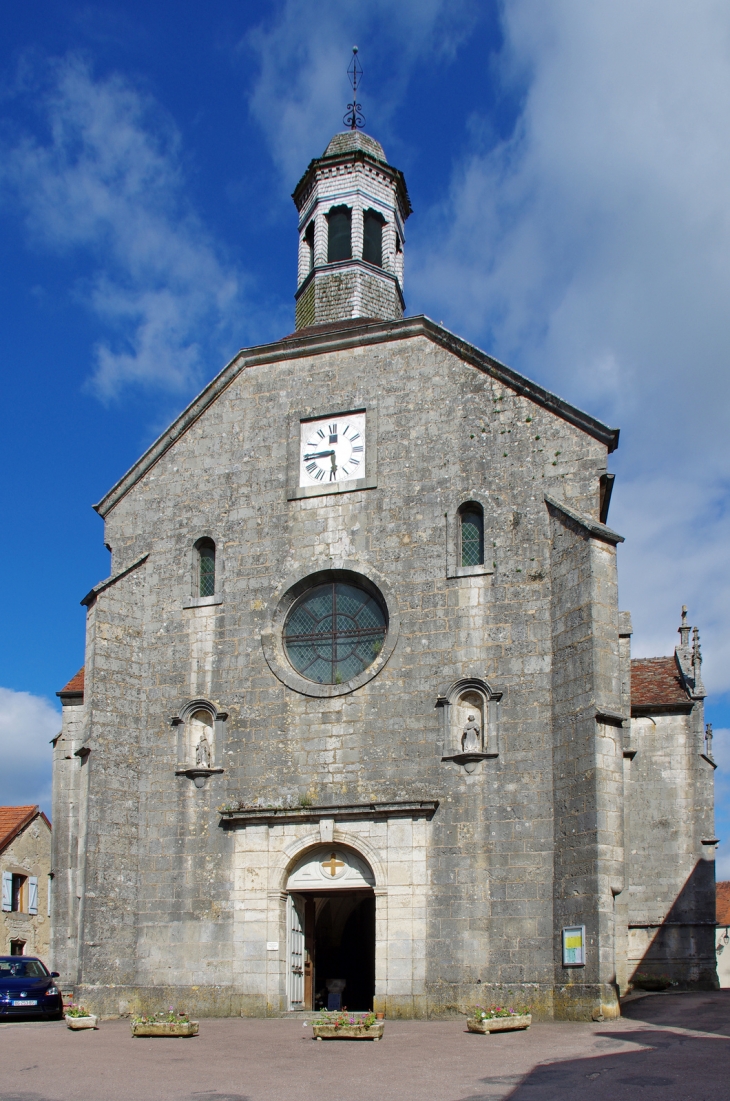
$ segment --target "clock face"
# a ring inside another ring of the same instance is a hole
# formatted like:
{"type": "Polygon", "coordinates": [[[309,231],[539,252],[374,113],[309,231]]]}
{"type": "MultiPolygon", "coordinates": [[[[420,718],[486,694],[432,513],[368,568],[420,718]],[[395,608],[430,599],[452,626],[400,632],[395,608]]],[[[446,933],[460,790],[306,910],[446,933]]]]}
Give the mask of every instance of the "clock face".
{"type": "Polygon", "coordinates": [[[300,486],[315,486],[331,483],[341,483],[365,477],[365,453],[366,413],[360,412],[301,423],[300,452],[300,486]]]}

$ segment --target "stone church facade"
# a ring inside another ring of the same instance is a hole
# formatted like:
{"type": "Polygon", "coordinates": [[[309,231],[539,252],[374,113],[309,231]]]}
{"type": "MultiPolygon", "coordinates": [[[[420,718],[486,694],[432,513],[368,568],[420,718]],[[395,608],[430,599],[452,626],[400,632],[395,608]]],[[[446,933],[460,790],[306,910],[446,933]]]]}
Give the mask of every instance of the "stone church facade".
{"type": "Polygon", "coordinates": [[[403,228],[411,209],[404,181],[374,140],[356,131],[336,136],[293,193],[300,217],[296,331],[289,338],[240,352],[98,505],[112,557],[111,575],[88,593],[85,669],[60,693],[65,719],[54,758],[53,965],[85,1004],[111,1015],[173,1003],[199,1014],[277,1015],[339,1004],[408,1017],[444,1016],[496,1001],[531,1005],[538,1016],[580,1019],[618,1014],[618,994],[639,970],[667,970],[683,985],[714,986],[713,764],[704,733],[698,640],[643,677],[643,703],[633,711],[629,616],[619,613],[615,548],[623,539],[606,524],[612,479],[606,466],[619,434],[427,319],[403,316],[403,228]]]}

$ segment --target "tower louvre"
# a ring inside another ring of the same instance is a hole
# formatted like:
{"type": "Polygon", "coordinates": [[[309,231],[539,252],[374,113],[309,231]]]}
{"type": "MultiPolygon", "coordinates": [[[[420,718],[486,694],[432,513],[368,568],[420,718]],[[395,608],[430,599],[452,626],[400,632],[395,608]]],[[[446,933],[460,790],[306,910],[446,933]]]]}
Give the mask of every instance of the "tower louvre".
{"type": "Polygon", "coordinates": [[[359,130],[336,133],[320,158],[312,160],[292,195],[299,214],[298,286],[296,293],[296,328],[360,317],[394,321],[403,317],[405,305],[403,295],[404,223],[412,211],[403,173],[388,164],[383,148],[376,140],[359,130]]]}

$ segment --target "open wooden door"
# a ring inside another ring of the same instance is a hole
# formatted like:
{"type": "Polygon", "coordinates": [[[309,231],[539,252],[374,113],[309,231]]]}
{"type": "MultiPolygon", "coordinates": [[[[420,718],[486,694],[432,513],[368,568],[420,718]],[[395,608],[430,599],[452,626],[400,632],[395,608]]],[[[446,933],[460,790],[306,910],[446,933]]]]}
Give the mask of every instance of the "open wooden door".
{"type": "Polygon", "coordinates": [[[300,1010],[304,1008],[304,928],[305,910],[304,901],[299,897],[289,894],[287,900],[287,993],[289,1010],[300,1010]]]}
{"type": "Polygon", "coordinates": [[[305,920],[304,924],[305,934],[304,973],[304,1010],[312,1010],[314,1006],[315,960],[315,927],[316,907],[315,898],[307,897],[305,903],[305,920]]]}

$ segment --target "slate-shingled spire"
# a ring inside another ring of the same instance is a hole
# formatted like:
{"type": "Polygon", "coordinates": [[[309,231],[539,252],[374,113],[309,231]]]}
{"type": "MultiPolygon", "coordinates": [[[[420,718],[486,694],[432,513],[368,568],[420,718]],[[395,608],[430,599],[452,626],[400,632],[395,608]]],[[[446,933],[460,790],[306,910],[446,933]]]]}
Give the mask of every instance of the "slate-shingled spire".
{"type": "Polygon", "coordinates": [[[404,223],[412,211],[403,174],[388,164],[382,145],[361,130],[352,129],[335,135],[321,157],[312,161],[292,194],[299,213],[299,257],[296,302],[296,328],[360,317],[395,321],[403,317],[405,304],[403,297],[403,261],[404,223]]]}

